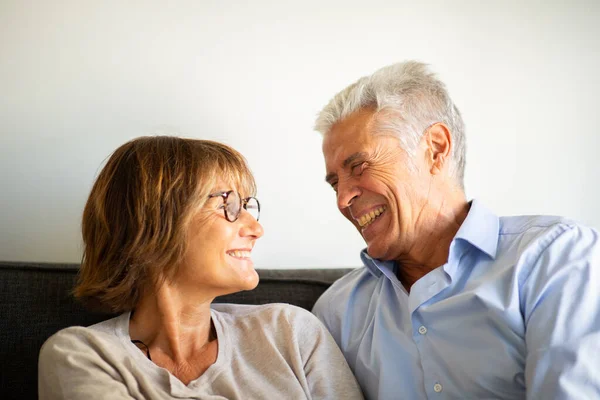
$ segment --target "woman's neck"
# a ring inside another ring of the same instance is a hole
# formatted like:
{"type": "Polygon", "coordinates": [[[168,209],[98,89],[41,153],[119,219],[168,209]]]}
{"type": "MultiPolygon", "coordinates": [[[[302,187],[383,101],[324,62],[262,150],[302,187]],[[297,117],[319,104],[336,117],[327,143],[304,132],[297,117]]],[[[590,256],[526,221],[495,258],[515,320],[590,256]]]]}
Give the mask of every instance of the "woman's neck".
{"type": "Polygon", "coordinates": [[[210,305],[212,299],[196,302],[172,287],[169,283],[166,282],[155,292],[145,294],[137,305],[129,323],[130,336],[132,340],[141,340],[151,352],[153,361],[166,358],[170,359],[174,364],[185,364],[203,352],[207,344],[216,339],[211,320],[210,305]]]}

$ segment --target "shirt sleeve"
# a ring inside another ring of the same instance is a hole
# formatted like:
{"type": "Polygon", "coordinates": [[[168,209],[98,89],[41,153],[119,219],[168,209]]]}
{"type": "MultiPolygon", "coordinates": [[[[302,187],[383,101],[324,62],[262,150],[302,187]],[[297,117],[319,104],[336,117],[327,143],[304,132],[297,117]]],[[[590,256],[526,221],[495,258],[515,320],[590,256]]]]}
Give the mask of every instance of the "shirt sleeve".
{"type": "Polygon", "coordinates": [[[42,347],[40,351],[38,367],[38,389],[39,399],[43,400],[74,399],[133,399],[126,386],[120,379],[119,374],[95,348],[94,339],[85,334],[85,328],[73,327],[59,332],[50,338],[42,347]]]}
{"type": "Polygon", "coordinates": [[[304,366],[304,372],[310,393],[311,399],[364,399],[361,390],[343,355],[331,335],[323,325],[315,316],[304,310],[300,310],[293,323],[304,366]]]}
{"type": "Polygon", "coordinates": [[[600,313],[600,246],[596,230],[576,226],[564,227],[548,238],[548,244],[535,262],[522,286],[522,311],[526,326],[526,339],[527,352],[525,372],[528,399],[575,399],[600,398],[600,313]]]}

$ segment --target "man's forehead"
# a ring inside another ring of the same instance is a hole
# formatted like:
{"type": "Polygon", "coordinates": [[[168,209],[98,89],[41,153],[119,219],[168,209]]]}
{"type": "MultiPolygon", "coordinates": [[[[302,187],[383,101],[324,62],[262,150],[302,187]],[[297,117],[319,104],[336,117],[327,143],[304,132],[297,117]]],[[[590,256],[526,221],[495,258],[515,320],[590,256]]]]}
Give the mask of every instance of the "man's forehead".
{"type": "Polygon", "coordinates": [[[335,134],[341,134],[341,136],[354,136],[362,134],[365,130],[370,131],[376,118],[376,111],[369,109],[362,109],[350,114],[332,125],[328,135],[335,134]]]}
{"type": "Polygon", "coordinates": [[[322,149],[326,164],[338,164],[342,165],[349,157],[355,156],[356,153],[363,153],[367,152],[375,138],[368,132],[363,131],[357,132],[332,131],[324,137],[322,149]]]}
{"type": "Polygon", "coordinates": [[[371,135],[376,121],[376,111],[369,108],[361,108],[333,124],[329,132],[325,135],[325,139],[331,142],[337,142],[360,141],[364,141],[366,137],[371,135]]]}
{"type": "Polygon", "coordinates": [[[334,124],[328,133],[324,137],[322,148],[326,166],[327,176],[335,175],[336,170],[340,167],[344,167],[350,162],[348,158],[356,158],[358,154],[368,152],[369,145],[373,138],[372,133],[375,111],[368,108],[363,108],[351,114],[334,124]]]}

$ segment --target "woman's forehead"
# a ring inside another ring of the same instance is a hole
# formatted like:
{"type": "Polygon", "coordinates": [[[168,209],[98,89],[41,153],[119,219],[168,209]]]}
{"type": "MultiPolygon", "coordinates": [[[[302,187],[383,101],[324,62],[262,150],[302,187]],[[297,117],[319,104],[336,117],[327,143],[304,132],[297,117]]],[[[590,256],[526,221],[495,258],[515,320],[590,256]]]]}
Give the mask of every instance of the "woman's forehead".
{"type": "Polygon", "coordinates": [[[237,188],[235,184],[230,180],[221,179],[217,179],[214,184],[213,189],[212,187],[211,192],[226,192],[230,190],[237,190],[237,188]]]}
{"type": "Polygon", "coordinates": [[[248,179],[244,179],[244,177],[236,178],[238,177],[224,177],[222,176],[216,180],[212,192],[225,192],[230,190],[234,190],[239,193],[242,197],[246,197],[254,195],[252,182],[248,179]]]}

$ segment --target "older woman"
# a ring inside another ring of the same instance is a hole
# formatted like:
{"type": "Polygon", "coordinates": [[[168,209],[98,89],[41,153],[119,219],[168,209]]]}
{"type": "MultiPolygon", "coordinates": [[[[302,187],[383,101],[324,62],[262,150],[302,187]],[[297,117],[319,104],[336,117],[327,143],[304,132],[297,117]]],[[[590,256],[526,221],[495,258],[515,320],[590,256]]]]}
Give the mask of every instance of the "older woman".
{"type": "Polygon", "coordinates": [[[113,153],[94,184],[83,214],[84,255],[75,295],[86,302],[122,315],[89,327],[70,327],[55,334],[42,347],[39,362],[39,393],[41,399],[135,398],[140,399],[200,398],[205,399],[290,399],[313,398],[360,399],[362,394],[344,358],[329,334],[312,314],[295,306],[277,304],[260,306],[232,305],[211,305],[215,297],[239,291],[253,289],[259,281],[250,256],[255,243],[264,233],[258,221],[260,208],[255,194],[255,183],[243,157],[233,149],[215,142],[167,137],[143,137],[124,144],[113,153]]]}

